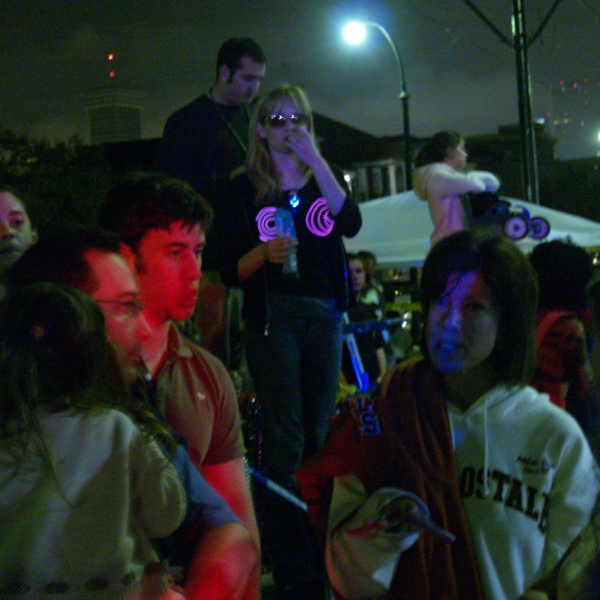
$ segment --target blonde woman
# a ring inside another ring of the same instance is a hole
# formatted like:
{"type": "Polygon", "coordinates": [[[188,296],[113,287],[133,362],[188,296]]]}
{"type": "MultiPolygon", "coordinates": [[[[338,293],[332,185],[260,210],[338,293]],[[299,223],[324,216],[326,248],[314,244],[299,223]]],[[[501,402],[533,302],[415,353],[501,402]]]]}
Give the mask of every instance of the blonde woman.
{"type": "MultiPolygon", "coordinates": [[[[226,283],[243,287],[247,360],[261,406],[261,421],[263,429],[263,462],[265,474],[293,493],[298,493],[294,472],[304,460],[316,452],[324,443],[329,419],[333,411],[341,362],[342,336],[342,313],[348,306],[350,292],[342,235],[353,237],[361,227],[360,211],[350,197],[341,174],[331,169],[320,153],[314,138],[312,114],[306,95],[297,85],[276,88],[258,102],[250,127],[250,142],[247,169],[232,180],[220,231],[214,236],[219,242],[222,274],[226,283]]],[[[303,511],[271,494],[266,500],[264,537],[272,550],[278,593],[284,598],[323,599],[325,578],[303,511]]]]}

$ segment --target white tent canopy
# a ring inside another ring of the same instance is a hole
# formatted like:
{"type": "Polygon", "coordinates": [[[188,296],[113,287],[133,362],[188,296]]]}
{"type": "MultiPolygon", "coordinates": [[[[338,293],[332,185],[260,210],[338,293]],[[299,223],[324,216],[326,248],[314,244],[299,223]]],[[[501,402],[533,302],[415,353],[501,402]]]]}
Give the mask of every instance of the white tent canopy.
{"type": "MultiPolygon", "coordinates": [[[[363,220],[362,228],[356,236],[345,241],[347,250],[353,252],[368,250],[375,254],[379,267],[421,266],[430,248],[430,236],[433,230],[427,202],[419,200],[414,191],[408,191],[399,194],[361,203],[360,208],[363,220]]],[[[600,246],[600,223],[545,207],[510,198],[502,198],[511,202],[511,208],[515,213],[522,207],[529,211],[531,217],[543,216],[550,224],[550,232],[545,240],[560,239],[569,239],[576,244],[587,248],[600,246]]],[[[527,236],[517,244],[528,252],[538,242],[527,236]]]]}

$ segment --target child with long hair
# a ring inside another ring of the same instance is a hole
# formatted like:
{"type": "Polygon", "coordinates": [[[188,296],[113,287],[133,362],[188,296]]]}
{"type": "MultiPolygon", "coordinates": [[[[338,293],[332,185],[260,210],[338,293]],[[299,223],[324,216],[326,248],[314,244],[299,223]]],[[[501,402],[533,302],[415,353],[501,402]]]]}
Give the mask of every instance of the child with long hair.
{"type": "Polygon", "coordinates": [[[9,296],[0,330],[0,528],[0,596],[15,598],[37,598],[52,593],[66,599],[158,598],[168,594],[168,583],[149,538],[167,536],[178,526],[185,512],[185,497],[174,470],[157,445],[122,412],[108,408],[116,399],[104,397],[103,389],[109,375],[103,315],[95,302],[82,291],[52,283],[39,283],[9,296]]]}

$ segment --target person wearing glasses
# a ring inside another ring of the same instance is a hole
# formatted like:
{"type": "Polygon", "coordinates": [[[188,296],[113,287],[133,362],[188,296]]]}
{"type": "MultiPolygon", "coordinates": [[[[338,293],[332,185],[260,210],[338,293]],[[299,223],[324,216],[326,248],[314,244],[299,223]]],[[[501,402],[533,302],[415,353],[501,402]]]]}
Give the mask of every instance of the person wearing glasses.
{"type": "Polygon", "coordinates": [[[0,540],[0,597],[5,598],[40,598],[44,597],[149,600],[173,600],[184,597],[171,593],[168,579],[149,538],[166,536],[176,529],[185,515],[185,494],[175,472],[160,449],[154,431],[133,422],[127,412],[115,404],[106,383],[111,376],[102,310],[88,295],[72,287],[42,281],[9,294],[0,325],[0,540]]]}
{"type": "MultiPolygon", "coordinates": [[[[133,274],[121,255],[117,238],[98,230],[74,227],[62,227],[45,235],[19,259],[10,272],[9,285],[11,293],[41,282],[52,282],[74,287],[88,294],[102,310],[108,339],[115,355],[110,354],[123,382],[123,389],[117,389],[111,399],[119,408],[128,410],[145,425],[148,413],[154,415],[168,432],[165,419],[152,402],[151,396],[139,373],[142,362],[142,344],[150,338],[151,330],[142,312],[143,308],[133,274]]],[[[188,598],[240,598],[234,594],[250,576],[258,561],[256,548],[246,528],[221,497],[204,479],[191,461],[184,442],[171,429],[170,434],[177,442],[177,449],[171,444],[166,449],[185,488],[187,499],[186,517],[180,527],[169,537],[155,542],[161,557],[182,571],[181,582],[188,598]],[[219,589],[223,596],[214,596],[214,589],[219,589]]],[[[104,381],[103,390],[108,390],[111,384],[104,381]]]]}
{"type": "MultiPolygon", "coordinates": [[[[226,284],[241,286],[244,291],[243,315],[246,329],[246,357],[261,409],[264,474],[294,494],[299,493],[294,473],[301,463],[323,445],[334,406],[341,365],[342,335],[342,313],[347,308],[351,295],[342,236],[353,237],[362,226],[359,209],[350,196],[342,176],[328,165],[315,143],[311,110],[305,92],[297,84],[277,87],[258,101],[250,127],[249,153],[246,168],[233,179],[224,205],[227,210],[214,236],[219,242],[219,268],[226,284]]],[[[325,579],[316,547],[313,543],[306,514],[302,510],[274,494],[268,493],[265,497],[264,547],[271,552],[278,598],[323,599],[325,579]]]]}

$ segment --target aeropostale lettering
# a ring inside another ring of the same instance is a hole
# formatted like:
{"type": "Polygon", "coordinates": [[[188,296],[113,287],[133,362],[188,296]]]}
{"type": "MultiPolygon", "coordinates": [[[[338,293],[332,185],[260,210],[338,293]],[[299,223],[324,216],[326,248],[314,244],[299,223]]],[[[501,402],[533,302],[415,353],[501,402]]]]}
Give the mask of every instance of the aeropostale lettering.
{"type": "MultiPolygon", "coordinates": [[[[492,501],[504,504],[506,507],[520,512],[537,523],[537,528],[541,533],[545,533],[547,526],[547,518],[550,498],[545,492],[541,492],[537,489],[510,475],[493,469],[487,473],[489,492],[489,497],[492,501]]],[[[460,473],[460,491],[463,498],[472,498],[485,499],[485,492],[484,468],[466,467],[460,473]]]]}

